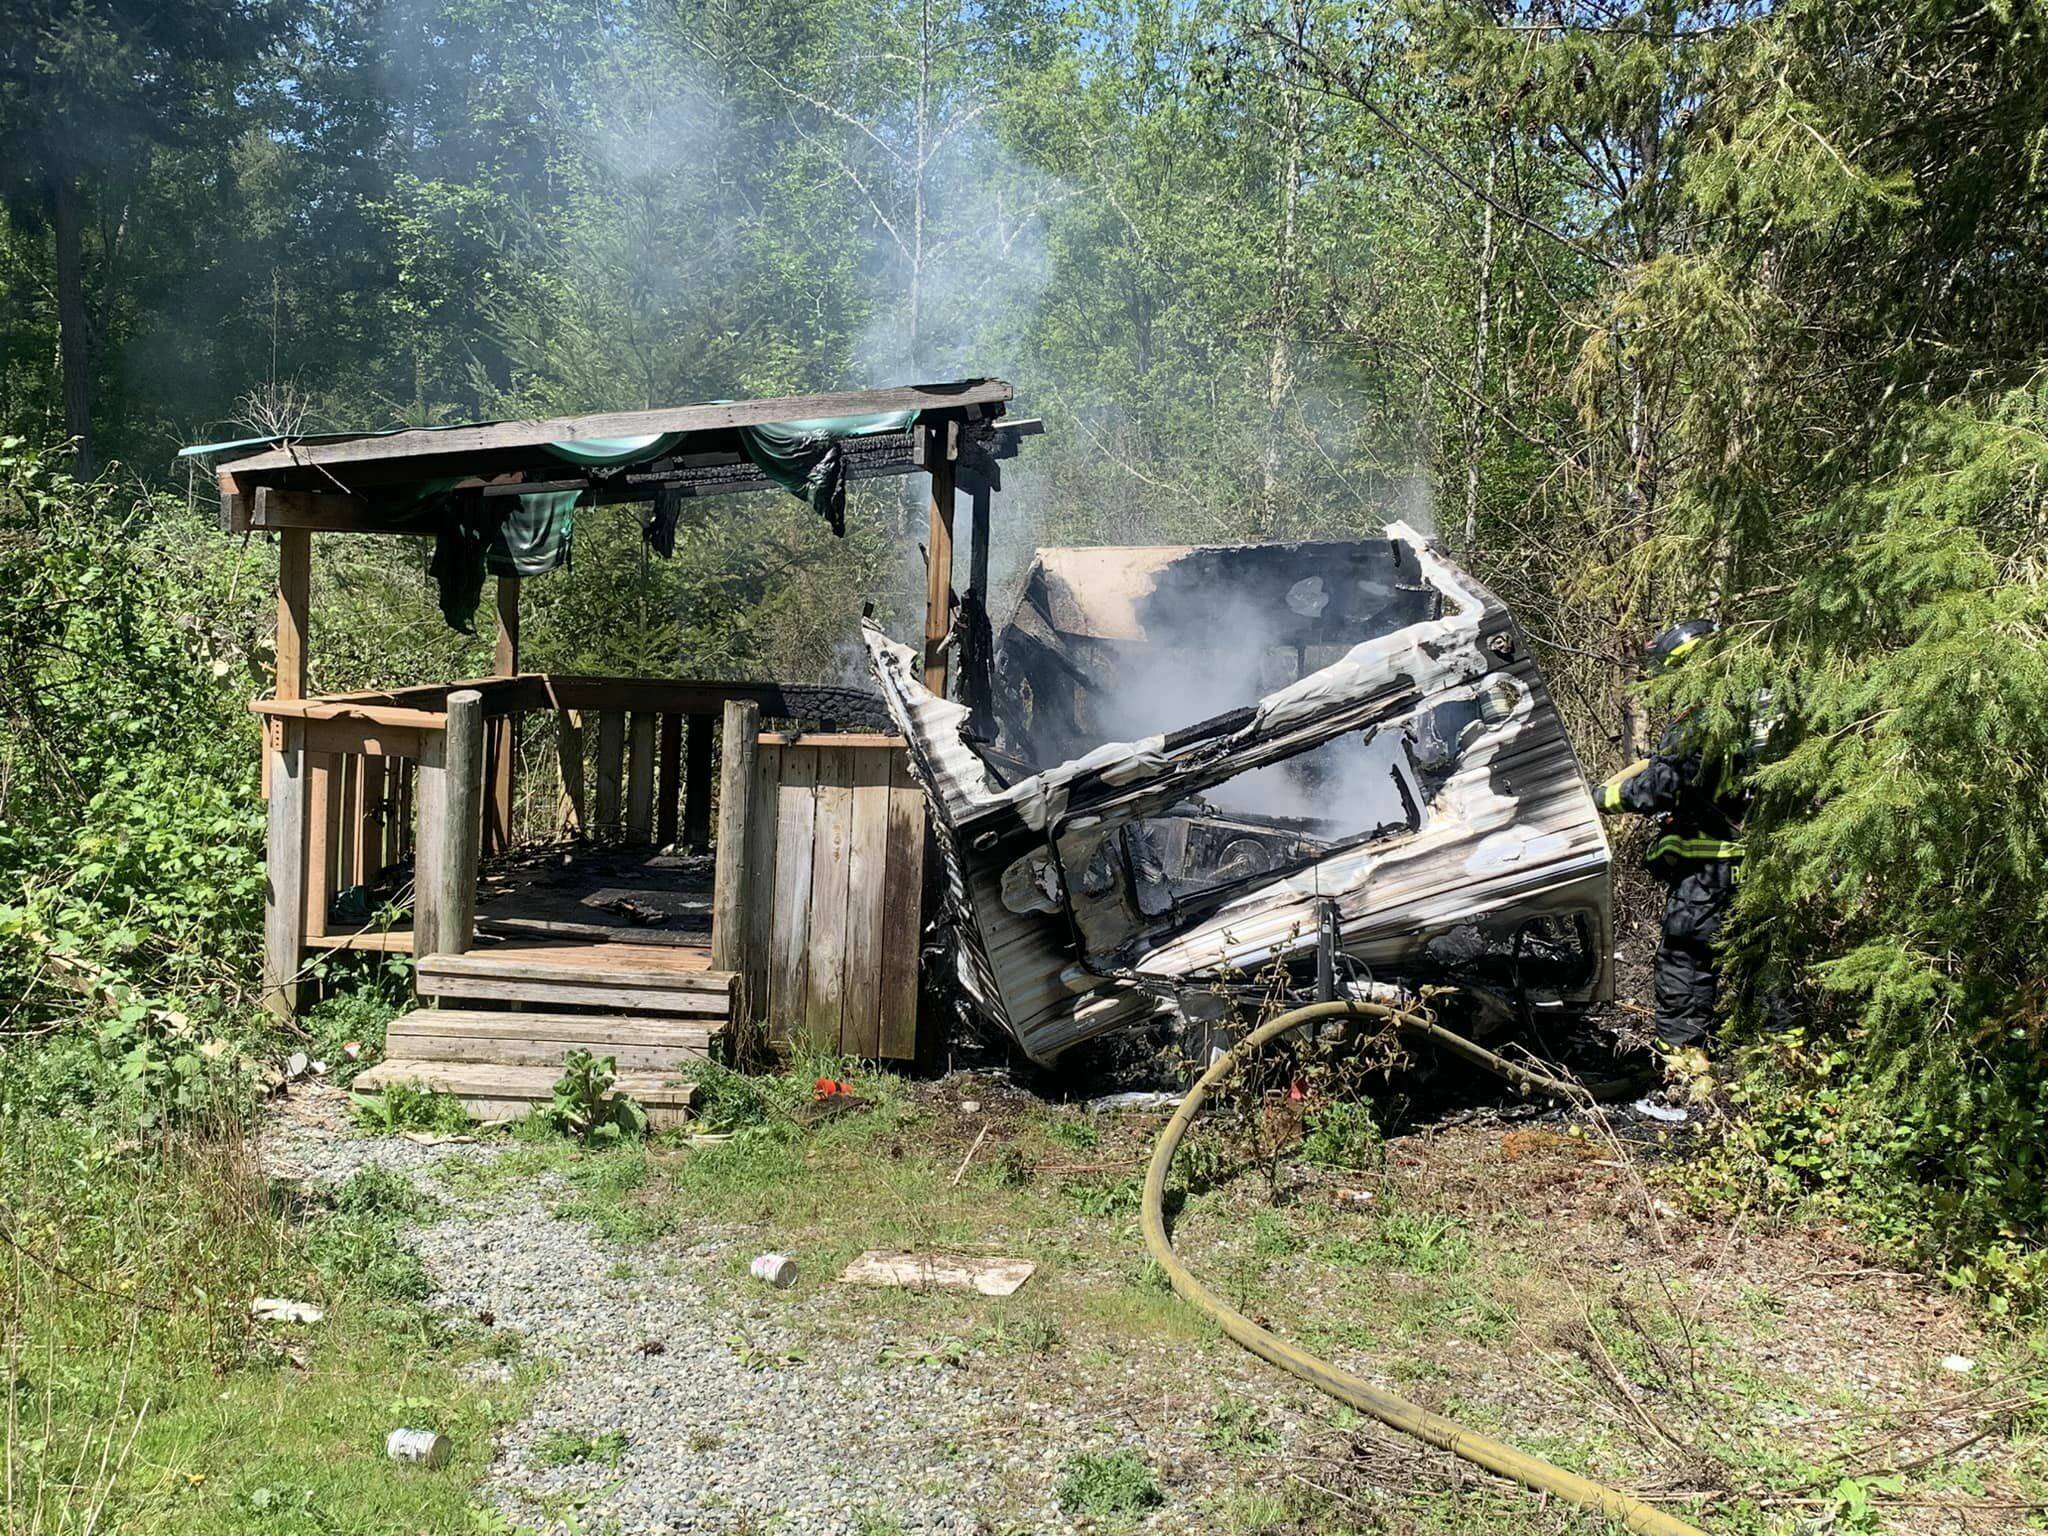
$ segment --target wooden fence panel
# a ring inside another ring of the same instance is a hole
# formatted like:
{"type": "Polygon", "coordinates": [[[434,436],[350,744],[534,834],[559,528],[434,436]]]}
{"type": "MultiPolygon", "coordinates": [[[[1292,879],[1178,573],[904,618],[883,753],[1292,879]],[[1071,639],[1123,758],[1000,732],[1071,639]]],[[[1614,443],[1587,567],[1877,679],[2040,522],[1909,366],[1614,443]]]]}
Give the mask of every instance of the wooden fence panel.
{"type": "Polygon", "coordinates": [[[889,738],[808,736],[793,741],[772,736],[759,737],[742,850],[719,849],[720,858],[743,857],[748,875],[742,988],[750,1022],[763,1027],[770,1041],[865,1057],[909,1058],[915,1054],[925,820],[922,795],[910,779],[902,748],[889,738]]]}

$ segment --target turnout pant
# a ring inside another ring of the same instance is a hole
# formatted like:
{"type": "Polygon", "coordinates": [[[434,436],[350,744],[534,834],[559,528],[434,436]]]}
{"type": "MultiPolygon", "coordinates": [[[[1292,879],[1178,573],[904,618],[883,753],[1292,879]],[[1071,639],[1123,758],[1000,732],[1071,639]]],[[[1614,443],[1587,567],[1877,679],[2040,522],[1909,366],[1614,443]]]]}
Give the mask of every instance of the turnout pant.
{"type": "Polygon", "coordinates": [[[1696,1045],[1708,1035],[1716,1022],[1717,960],[1713,947],[1734,892],[1733,866],[1724,860],[1692,866],[1669,887],[1660,944],[1655,961],[1656,1032],[1663,1041],[1674,1046],[1696,1045]]]}

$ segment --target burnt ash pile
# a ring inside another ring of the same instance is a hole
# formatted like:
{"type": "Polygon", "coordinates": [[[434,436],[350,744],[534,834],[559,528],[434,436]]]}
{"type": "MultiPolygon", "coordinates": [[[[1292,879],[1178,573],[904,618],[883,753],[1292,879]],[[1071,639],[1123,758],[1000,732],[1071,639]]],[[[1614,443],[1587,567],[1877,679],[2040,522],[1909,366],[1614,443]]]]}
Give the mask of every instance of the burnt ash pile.
{"type": "Polygon", "coordinates": [[[1502,605],[1413,530],[1396,524],[1381,539],[1282,545],[1045,550],[1038,555],[993,650],[992,737],[973,732],[970,712],[925,690],[910,650],[867,632],[875,673],[927,791],[944,860],[959,986],[969,1007],[1041,1063],[1109,1031],[1168,1032],[1186,1045],[1228,1031],[1263,1004],[1323,993],[1457,984],[1476,1032],[1494,1035],[1603,1000],[1611,988],[1608,851],[1588,789],[1541,679],[1502,605]]]}

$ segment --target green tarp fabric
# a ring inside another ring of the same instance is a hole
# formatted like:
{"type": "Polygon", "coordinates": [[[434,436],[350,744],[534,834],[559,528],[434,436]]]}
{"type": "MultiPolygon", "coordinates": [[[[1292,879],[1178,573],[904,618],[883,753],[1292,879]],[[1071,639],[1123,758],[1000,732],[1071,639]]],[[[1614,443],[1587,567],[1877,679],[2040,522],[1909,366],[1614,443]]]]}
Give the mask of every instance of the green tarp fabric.
{"type": "Polygon", "coordinates": [[[473,492],[450,497],[446,522],[438,534],[429,572],[438,585],[440,610],[451,628],[471,634],[485,576],[535,576],[570,564],[573,538],[573,510],[582,492],[568,490],[489,498],[473,492]]]}
{"type": "Polygon", "coordinates": [[[737,429],[742,451],[773,482],[807,502],[842,537],[845,530],[845,459],[842,445],[847,439],[903,430],[917,419],[915,410],[865,415],[804,420],[737,429]]]}

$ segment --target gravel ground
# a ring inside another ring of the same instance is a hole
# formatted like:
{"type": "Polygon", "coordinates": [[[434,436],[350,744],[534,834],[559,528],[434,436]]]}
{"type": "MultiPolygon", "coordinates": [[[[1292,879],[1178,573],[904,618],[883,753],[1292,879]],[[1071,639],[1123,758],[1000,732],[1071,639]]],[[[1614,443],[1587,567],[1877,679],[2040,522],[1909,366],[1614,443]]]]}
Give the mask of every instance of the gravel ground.
{"type": "MultiPolygon", "coordinates": [[[[1167,1346],[1142,1342],[1116,1358],[977,1354],[963,1367],[917,1360],[916,1327],[858,1314],[838,1286],[806,1284],[793,1293],[771,1293],[745,1277],[745,1263],[767,1238],[741,1229],[676,1234],[653,1244],[608,1244],[586,1224],[550,1213],[556,1178],[462,1203],[432,1171],[447,1158],[493,1159],[504,1143],[417,1144],[400,1138],[360,1136],[347,1129],[344,1095],[325,1086],[298,1091],[259,1142],[267,1165],[281,1176],[336,1183],[365,1165],[402,1169],[448,1205],[449,1217],[414,1231],[415,1248],[437,1287],[431,1306],[524,1335],[523,1357],[551,1365],[525,1420],[503,1432],[482,1495],[522,1528],[557,1531],[756,1533],[1033,1533],[1084,1530],[1058,1508],[1055,1488],[1074,1453],[1134,1448],[1159,1472],[1168,1503],[1124,1530],[1177,1531],[1213,1528],[1198,1513],[1234,1485],[1233,1467],[1203,1445],[1218,1391],[1255,1391],[1237,1360],[1206,1352],[1195,1370],[1167,1346]],[[617,1465],[542,1466],[535,1449],[551,1430],[626,1437],[617,1465]]],[[[1277,1400],[1267,1378],[1268,1424],[1290,1440],[1300,1428],[1296,1404],[1277,1400]]]]}

